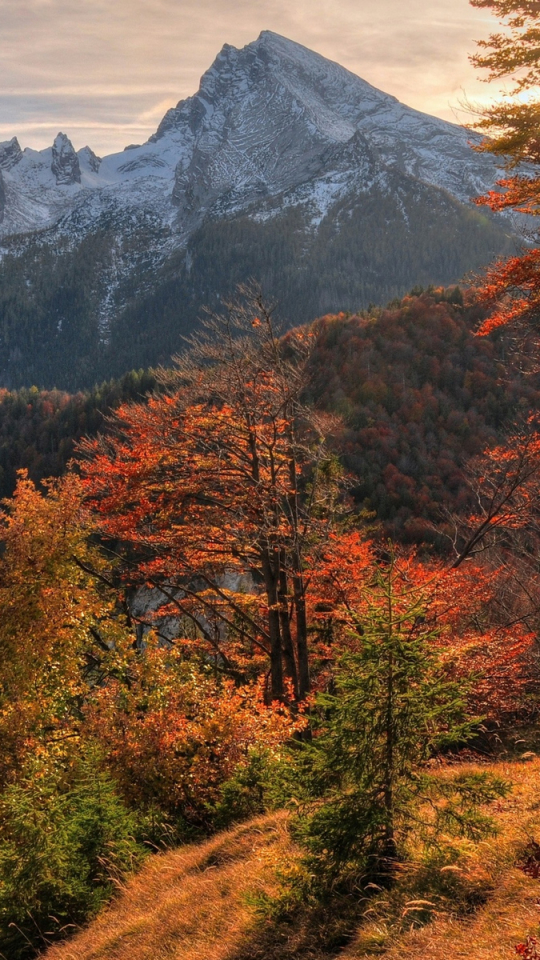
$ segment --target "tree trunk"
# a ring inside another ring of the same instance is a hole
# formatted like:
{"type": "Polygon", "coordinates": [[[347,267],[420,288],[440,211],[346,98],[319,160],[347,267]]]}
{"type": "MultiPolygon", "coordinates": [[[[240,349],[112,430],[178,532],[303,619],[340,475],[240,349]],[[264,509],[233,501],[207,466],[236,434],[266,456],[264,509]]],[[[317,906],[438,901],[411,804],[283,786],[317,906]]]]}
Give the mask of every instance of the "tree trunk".
{"type": "Polygon", "coordinates": [[[304,586],[301,576],[297,574],[294,577],[294,600],[296,619],[296,626],[297,636],[296,641],[298,661],[299,693],[299,699],[304,700],[310,691],[309,655],[307,631],[308,630],[306,606],[304,586]]]}
{"type": "Polygon", "coordinates": [[[385,819],[384,844],[383,854],[386,859],[392,861],[396,859],[397,850],[394,831],[394,661],[392,647],[392,635],[387,638],[390,645],[388,653],[387,698],[386,721],[386,745],[384,795],[385,819]]]}
{"type": "Polygon", "coordinates": [[[281,634],[283,646],[283,653],[286,672],[293,686],[295,700],[298,700],[299,696],[298,676],[292,637],[288,605],[288,594],[287,575],[283,565],[284,557],[282,556],[281,560],[279,578],[279,610],[281,634]]]}
{"type": "Polygon", "coordinates": [[[282,647],[278,598],[277,579],[266,551],[262,555],[262,566],[268,605],[268,624],[270,640],[270,659],[271,693],[272,699],[283,700],[284,696],[282,657],[282,647]]]}

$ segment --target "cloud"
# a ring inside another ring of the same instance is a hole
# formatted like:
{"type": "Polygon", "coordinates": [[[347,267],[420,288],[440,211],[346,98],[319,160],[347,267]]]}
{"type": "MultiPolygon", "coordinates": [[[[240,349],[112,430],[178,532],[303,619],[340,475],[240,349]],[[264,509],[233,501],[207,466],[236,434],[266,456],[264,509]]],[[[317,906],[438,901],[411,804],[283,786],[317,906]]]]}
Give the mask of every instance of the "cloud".
{"type": "Polygon", "coordinates": [[[492,95],[479,82],[466,57],[474,50],[474,39],[486,36],[493,24],[485,12],[471,9],[467,0],[409,0],[341,0],[229,0],[116,0],[111,5],[110,0],[0,0],[0,21],[2,25],[2,57],[0,61],[0,139],[17,135],[24,144],[40,147],[47,145],[60,127],[73,134],[76,147],[88,142],[101,154],[122,148],[128,140],[143,139],[152,133],[167,107],[196,91],[199,79],[225,41],[240,47],[254,39],[262,29],[272,29],[322,53],[414,107],[452,119],[464,91],[473,100],[492,95]]]}

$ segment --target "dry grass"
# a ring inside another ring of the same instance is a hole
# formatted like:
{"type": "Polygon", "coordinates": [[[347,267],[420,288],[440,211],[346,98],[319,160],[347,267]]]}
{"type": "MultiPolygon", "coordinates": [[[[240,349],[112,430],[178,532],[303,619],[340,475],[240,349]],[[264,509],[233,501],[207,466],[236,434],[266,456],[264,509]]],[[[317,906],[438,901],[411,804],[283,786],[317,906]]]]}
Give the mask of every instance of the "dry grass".
{"type": "Polygon", "coordinates": [[[261,818],[236,828],[200,845],[189,846],[152,858],[140,874],[130,881],[115,903],[86,929],[69,942],[50,948],[46,954],[46,960],[182,960],[228,960],[238,952],[254,932],[256,915],[246,902],[246,894],[270,893],[274,890],[273,868],[276,858],[285,855],[290,846],[284,814],[261,818]]]}
{"type": "Polygon", "coordinates": [[[540,919],[540,881],[528,878],[514,863],[530,836],[540,839],[540,760],[526,763],[499,764],[481,767],[514,783],[513,792],[491,808],[501,832],[474,848],[465,846],[457,867],[465,894],[483,891],[474,910],[462,918],[453,904],[435,896],[431,922],[412,930],[406,897],[414,896],[415,864],[399,881],[394,891],[371,900],[366,918],[347,947],[325,946],[325,931],[313,929],[318,921],[307,914],[288,925],[263,923],[250,903],[259,894],[272,894],[277,886],[274,867],[297,854],[288,836],[285,814],[267,816],[238,827],[203,844],[156,856],[127,886],[112,906],[75,938],[46,952],[45,960],[260,960],[328,960],[338,956],[345,960],[367,960],[376,956],[389,960],[460,960],[512,960],[515,944],[538,930],[540,919]]]}
{"type": "MultiPolygon", "coordinates": [[[[526,763],[499,763],[480,768],[506,779],[515,786],[509,796],[495,805],[491,811],[499,828],[499,833],[478,845],[460,864],[465,886],[469,883],[470,889],[483,885],[486,892],[486,901],[468,917],[458,919],[449,904],[448,910],[434,911],[432,922],[415,930],[404,918],[399,933],[394,924],[385,922],[382,909],[379,918],[361,927],[355,940],[342,954],[343,960],[371,960],[375,954],[387,960],[454,960],[510,960],[517,957],[514,946],[539,930],[540,916],[540,881],[528,878],[515,864],[531,837],[540,838],[540,761],[526,763]]],[[[467,771],[476,770],[472,765],[467,765],[467,771]]]]}

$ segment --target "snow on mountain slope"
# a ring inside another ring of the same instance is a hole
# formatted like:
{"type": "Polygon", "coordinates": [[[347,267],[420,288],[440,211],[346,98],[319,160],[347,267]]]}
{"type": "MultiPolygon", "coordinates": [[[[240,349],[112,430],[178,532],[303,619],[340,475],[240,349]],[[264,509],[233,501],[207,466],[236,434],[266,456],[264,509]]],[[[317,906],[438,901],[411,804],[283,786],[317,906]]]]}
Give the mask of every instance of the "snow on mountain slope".
{"type": "Polygon", "coordinates": [[[264,31],[256,41],[239,50],[226,44],[201,80],[198,92],[168,111],[150,140],[100,160],[88,146],[76,151],[64,132],[45,150],[22,149],[15,138],[0,145],[0,386],[13,387],[32,383],[76,389],[134,368],[168,362],[198,324],[203,306],[215,307],[253,276],[279,304],[288,325],[302,324],[327,311],[354,310],[399,296],[416,284],[452,284],[496,257],[513,252],[516,237],[509,222],[485,215],[467,204],[471,197],[491,187],[498,174],[493,159],[470,149],[470,134],[459,127],[414,111],[332,62],[278,35],[264,31]]]}
{"type": "Polygon", "coordinates": [[[271,198],[298,190],[299,202],[313,202],[322,217],[327,199],[361,187],[362,153],[369,168],[393,168],[444,189],[463,202],[492,185],[497,173],[493,160],[470,149],[471,134],[457,126],[410,109],[333,62],[285,38],[265,30],[256,41],[240,50],[226,44],[202,79],[198,93],[167,112],[156,133],[145,143],[99,160],[87,146],[76,153],[66,135],[59,134],[52,147],[41,151],[21,150],[16,139],[0,144],[0,236],[9,236],[59,225],[61,232],[91,230],[93,222],[112,207],[128,216],[151,212],[170,232],[172,244],[181,245],[206,218],[226,216],[249,210],[257,219],[271,198]]]}

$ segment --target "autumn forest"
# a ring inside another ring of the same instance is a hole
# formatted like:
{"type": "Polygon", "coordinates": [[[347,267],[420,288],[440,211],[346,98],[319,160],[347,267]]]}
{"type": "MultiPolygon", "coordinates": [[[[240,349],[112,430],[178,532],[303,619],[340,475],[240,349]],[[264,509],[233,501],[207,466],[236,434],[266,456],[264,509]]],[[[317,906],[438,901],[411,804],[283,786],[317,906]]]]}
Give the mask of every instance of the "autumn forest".
{"type": "MultiPolygon", "coordinates": [[[[539,250],[528,239],[522,252],[453,287],[420,287],[382,307],[328,315],[298,327],[280,326],[276,305],[254,280],[238,288],[235,298],[205,318],[171,365],[135,371],[79,394],[31,387],[0,392],[1,597],[0,718],[0,956],[12,960],[77,957],[266,960],[427,956],[538,957],[540,851],[538,825],[540,634],[540,430],[539,250]]],[[[531,217],[540,211],[538,103],[507,97],[487,111],[480,122],[485,149],[507,163],[499,185],[478,204],[531,217]]],[[[535,90],[539,81],[538,4],[524,0],[471,0],[494,13],[506,29],[481,45],[474,61],[494,79],[516,75],[517,93],[535,90]]]]}

